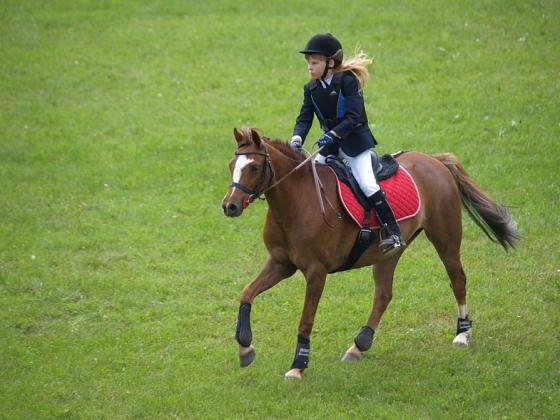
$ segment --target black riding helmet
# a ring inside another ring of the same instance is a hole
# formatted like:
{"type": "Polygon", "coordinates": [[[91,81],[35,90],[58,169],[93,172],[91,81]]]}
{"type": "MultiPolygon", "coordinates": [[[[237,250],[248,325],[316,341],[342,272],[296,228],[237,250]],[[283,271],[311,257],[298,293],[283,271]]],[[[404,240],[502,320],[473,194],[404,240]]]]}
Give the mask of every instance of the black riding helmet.
{"type": "MultiPolygon", "coordinates": [[[[343,49],[341,43],[333,36],[329,33],[324,34],[319,34],[312,37],[308,42],[304,50],[299,52],[303,54],[321,54],[326,56],[327,62],[331,59],[334,59],[335,63],[335,67],[342,63],[343,55],[343,49]],[[340,50],[340,54],[336,53],[340,50]]],[[[326,66],[325,71],[322,78],[324,78],[331,67],[326,66]]]]}

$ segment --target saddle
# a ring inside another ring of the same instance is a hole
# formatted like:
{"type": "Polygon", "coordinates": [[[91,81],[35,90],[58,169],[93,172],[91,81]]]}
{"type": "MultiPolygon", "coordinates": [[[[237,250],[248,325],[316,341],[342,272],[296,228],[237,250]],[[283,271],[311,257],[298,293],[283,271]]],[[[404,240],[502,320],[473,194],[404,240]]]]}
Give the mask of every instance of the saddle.
{"type": "MultiPolygon", "coordinates": [[[[362,207],[366,209],[370,208],[367,198],[360,188],[352,173],[351,169],[340,157],[333,155],[329,155],[326,159],[326,164],[336,173],[338,180],[346,184],[351,190],[362,207]]],[[[371,151],[372,168],[377,181],[379,182],[396,174],[399,168],[399,165],[395,158],[405,152],[398,152],[396,155],[386,154],[379,158],[375,152],[371,151]]]]}
{"type": "MultiPolygon", "coordinates": [[[[349,166],[336,156],[327,156],[326,163],[337,179],[338,195],[347,212],[360,228],[356,241],[346,262],[334,272],[343,271],[352,268],[364,251],[375,242],[376,237],[373,231],[381,227],[375,211],[371,207],[353,175],[349,166]]],[[[408,172],[394,159],[404,152],[400,152],[396,154],[385,154],[380,158],[372,151],[372,165],[375,175],[389,202],[395,215],[395,220],[400,221],[415,216],[420,208],[420,199],[416,185],[408,172]]]]}

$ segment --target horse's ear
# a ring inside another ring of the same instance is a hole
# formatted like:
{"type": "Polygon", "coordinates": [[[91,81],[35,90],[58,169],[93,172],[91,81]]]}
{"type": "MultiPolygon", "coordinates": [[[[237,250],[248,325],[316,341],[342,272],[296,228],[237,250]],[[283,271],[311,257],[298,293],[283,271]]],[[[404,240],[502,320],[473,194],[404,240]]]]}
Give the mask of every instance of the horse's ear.
{"type": "Polygon", "coordinates": [[[260,147],[261,143],[261,139],[257,131],[253,129],[251,129],[251,133],[253,142],[254,142],[257,147],[260,147]]]}
{"type": "Polygon", "coordinates": [[[244,140],[242,133],[239,132],[235,126],[234,129],[234,136],[238,145],[244,140]]]}

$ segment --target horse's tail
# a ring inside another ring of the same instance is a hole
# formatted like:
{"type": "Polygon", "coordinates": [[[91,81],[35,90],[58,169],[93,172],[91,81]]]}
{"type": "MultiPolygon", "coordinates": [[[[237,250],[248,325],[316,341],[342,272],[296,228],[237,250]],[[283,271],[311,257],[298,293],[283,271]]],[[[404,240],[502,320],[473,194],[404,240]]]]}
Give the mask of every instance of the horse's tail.
{"type": "Polygon", "coordinates": [[[518,230],[516,222],[513,219],[510,212],[506,206],[491,199],[483,189],[476,184],[455,156],[452,153],[436,154],[432,156],[444,164],[453,176],[460,193],[463,207],[475,223],[479,226],[492,242],[501,244],[507,252],[508,247],[514,248],[522,236],[518,230]]]}

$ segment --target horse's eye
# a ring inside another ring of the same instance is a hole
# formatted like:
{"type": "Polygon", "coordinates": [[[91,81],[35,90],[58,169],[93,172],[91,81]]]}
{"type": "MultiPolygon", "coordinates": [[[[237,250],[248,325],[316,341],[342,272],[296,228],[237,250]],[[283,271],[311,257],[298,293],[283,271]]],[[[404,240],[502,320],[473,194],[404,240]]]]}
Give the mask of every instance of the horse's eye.
{"type": "Polygon", "coordinates": [[[252,165],[250,169],[251,174],[254,174],[258,172],[260,167],[260,165],[256,164],[254,165],[252,165]]]}

